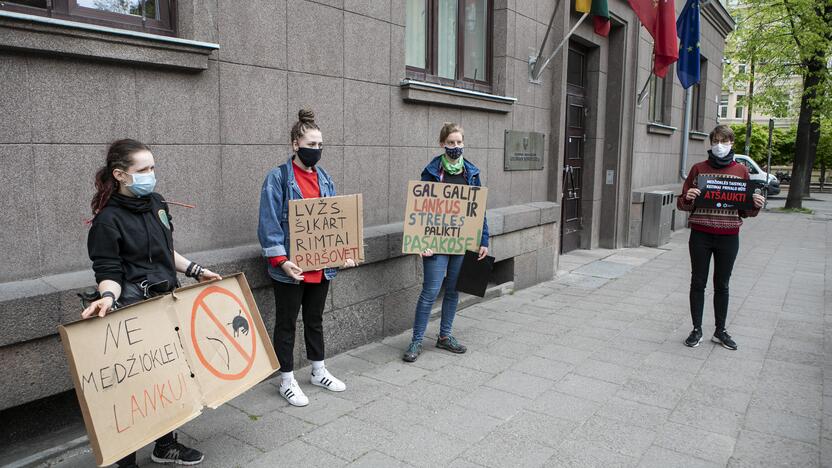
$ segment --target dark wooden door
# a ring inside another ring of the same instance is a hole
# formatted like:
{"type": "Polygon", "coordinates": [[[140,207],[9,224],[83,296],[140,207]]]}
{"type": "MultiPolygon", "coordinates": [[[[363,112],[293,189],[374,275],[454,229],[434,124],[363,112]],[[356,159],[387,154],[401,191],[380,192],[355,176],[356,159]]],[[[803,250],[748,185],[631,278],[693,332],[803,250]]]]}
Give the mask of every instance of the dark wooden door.
{"type": "Polygon", "coordinates": [[[586,139],[586,56],[582,51],[570,48],[568,61],[567,80],[566,139],[564,164],[563,168],[561,253],[565,253],[579,248],[583,226],[582,218],[583,172],[584,155],[586,139]]]}

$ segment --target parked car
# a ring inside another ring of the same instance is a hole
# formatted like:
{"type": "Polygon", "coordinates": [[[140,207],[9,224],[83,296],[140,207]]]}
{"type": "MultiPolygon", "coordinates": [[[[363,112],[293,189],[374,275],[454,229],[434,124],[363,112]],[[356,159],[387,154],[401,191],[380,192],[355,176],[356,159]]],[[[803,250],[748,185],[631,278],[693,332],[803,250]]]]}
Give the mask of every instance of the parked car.
{"type": "Polygon", "coordinates": [[[745,165],[748,169],[752,182],[762,190],[764,195],[769,196],[778,195],[780,192],[780,182],[776,176],[763,171],[757,163],[748,156],[740,154],[735,154],[734,159],[737,163],[745,165]],[[766,182],[768,182],[768,187],[766,187],[766,182]]]}

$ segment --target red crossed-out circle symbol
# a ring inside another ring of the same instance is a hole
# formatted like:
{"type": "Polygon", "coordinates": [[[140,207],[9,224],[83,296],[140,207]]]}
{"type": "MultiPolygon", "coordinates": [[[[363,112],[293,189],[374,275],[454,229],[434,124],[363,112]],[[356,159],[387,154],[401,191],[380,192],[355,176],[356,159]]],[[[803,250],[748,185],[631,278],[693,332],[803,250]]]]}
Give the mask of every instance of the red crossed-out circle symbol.
{"type": "Polygon", "coordinates": [[[206,300],[211,296],[218,295],[227,297],[235,302],[250,324],[254,323],[248,310],[240,299],[234,294],[226,289],[216,286],[209,286],[198,295],[194,301],[191,316],[191,340],[198,359],[209,372],[218,378],[225,380],[238,380],[246,376],[252,367],[255,361],[257,332],[250,332],[251,340],[251,352],[246,351],[228,331],[223,324],[209,307],[206,300]],[[242,370],[236,373],[223,372],[215,367],[205,356],[200,346],[196,333],[196,327],[197,317],[206,316],[218,329],[227,341],[231,343],[233,348],[243,359],[246,364],[242,370]]]}

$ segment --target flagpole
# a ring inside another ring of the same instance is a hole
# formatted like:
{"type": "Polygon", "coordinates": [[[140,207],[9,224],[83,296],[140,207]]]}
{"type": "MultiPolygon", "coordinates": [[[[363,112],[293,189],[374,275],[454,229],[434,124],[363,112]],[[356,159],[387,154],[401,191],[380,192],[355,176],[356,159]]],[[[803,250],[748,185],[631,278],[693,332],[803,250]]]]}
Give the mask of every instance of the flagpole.
{"type": "Polygon", "coordinates": [[[536,80],[539,75],[538,68],[540,64],[540,58],[547,42],[548,37],[552,29],[553,24],[557,14],[560,4],[563,0],[558,0],[554,8],[545,34],[539,50],[536,57],[535,56],[530,76],[531,80],[536,80]]]}
{"type": "Polygon", "coordinates": [[[537,76],[533,77],[536,81],[538,79],[552,59],[554,58],[576,30],[589,15],[589,12],[585,12],[574,26],[570,30],[554,50],[544,62],[539,71],[537,76]]]}
{"type": "Polygon", "coordinates": [[[650,84],[654,74],[655,53],[651,53],[651,64],[647,80],[641,91],[639,93],[637,97],[637,106],[640,108],[644,100],[647,96],[649,94],[648,89],[649,84],[650,84]]]}

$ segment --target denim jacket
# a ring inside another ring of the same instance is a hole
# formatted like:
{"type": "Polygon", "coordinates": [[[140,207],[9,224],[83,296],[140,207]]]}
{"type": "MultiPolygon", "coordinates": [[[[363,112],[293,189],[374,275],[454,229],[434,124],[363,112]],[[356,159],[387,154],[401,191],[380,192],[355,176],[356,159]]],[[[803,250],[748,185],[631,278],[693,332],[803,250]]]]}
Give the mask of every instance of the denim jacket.
{"type": "MultiPolygon", "coordinates": [[[[267,175],[262,186],[259,211],[258,237],[262,248],[263,257],[288,256],[287,245],[289,245],[288,214],[288,204],[284,207],[284,191],[288,186],[290,189],[286,200],[299,199],[303,198],[301,190],[295,179],[291,157],[284,165],[287,169],[288,183],[284,181],[279,166],[272,169],[267,175]]],[[[336,196],[334,183],[329,175],[320,166],[316,166],[321,197],[336,196]]],[[[285,283],[300,283],[287,275],[280,267],[275,268],[268,264],[268,273],[274,280],[285,283]]],[[[338,271],[334,268],[325,268],[324,275],[327,280],[333,279],[338,271]]]]}
{"type": "MultiPolygon", "coordinates": [[[[422,172],[421,177],[421,181],[440,182],[442,169],[441,164],[441,155],[434,158],[425,168],[422,172]]],[[[480,177],[480,170],[473,164],[466,159],[463,159],[464,165],[463,173],[469,186],[481,186],[480,177]]],[[[482,233],[480,245],[484,247],[489,247],[489,231],[486,217],[484,217],[482,233]]]]}

